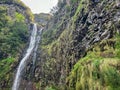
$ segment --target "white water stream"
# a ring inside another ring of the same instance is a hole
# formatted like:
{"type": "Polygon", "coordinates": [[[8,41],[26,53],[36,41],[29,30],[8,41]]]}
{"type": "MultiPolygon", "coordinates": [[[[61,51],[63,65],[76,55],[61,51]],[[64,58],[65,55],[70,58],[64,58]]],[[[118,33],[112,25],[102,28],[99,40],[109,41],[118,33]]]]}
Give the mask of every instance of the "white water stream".
{"type": "Polygon", "coordinates": [[[25,54],[18,67],[17,71],[13,85],[12,90],[18,90],[19,88],[20,83],[21,79],[21,76],[25,67],[27,63],[27,60],[32,52],[35,46],[36,40],[37,30],[37,26],[38,25],[34,24],[32,34],[31,32],[30,42],[29,46],[25,54]]]}

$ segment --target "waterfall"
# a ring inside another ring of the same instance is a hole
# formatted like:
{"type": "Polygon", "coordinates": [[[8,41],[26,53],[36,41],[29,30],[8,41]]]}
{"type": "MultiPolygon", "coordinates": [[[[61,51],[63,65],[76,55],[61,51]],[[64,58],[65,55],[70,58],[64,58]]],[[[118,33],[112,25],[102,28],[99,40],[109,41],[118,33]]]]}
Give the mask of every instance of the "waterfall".
{"type": "Polygon", "coordinates": [[[18,90],[19,88],[20,83],[21,79],[21,76],[24,70],[27,63],[27,60],[32,52],[35,46],[36,40],[37,29],[37,25],[35,24],[34,23],[33,29],[31,34],[29,46],[25,54],[25,55],[21,61],[18,67],[17,71],[13,85],[12,90],[18,90]]]}
{"type": "Polygon", "coordinates": [[[38,34],[36,38],[36,42],[34,50],[33,59],[32,58],[33,62],[33,66],[34,66],[36,58],[36,52],[37,54],[38,47],[41,37],[41,33],[43,29],[41,28],[38,32],[38,34]]]}
{"type": "Polygon", "coordinates": [[[37,52],[39,44],[41,37],[41,33],[43,29],[42,27],[38,32],[36,39],[36,42],[33,54],[32,61],[32,65],[31,78],[34,76],[35,63],[37,55],[37,52]]]}

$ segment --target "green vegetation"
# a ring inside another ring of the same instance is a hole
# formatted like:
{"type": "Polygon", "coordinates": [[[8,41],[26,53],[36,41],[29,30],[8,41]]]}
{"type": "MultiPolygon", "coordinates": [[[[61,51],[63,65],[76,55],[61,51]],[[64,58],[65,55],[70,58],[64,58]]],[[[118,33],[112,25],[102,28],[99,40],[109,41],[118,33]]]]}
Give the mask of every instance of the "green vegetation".
{"type": "Polygon", "coordinates": [[[20,0],[1,0],[0,3],[11,5],[14,5],[14,8],[16,6],[21,8],[25,13],[24,12],[24,16],[26,16],[26,18],[30,21],[34,21],[34,16],[29,8],[30,7],[28,7],[20,0]]]}
{"type": "Polygon", "coordinates": [[[46,87],[46,89],[44,90],[57,90],[52,87],[46,87]]]}
{"type": "MultiPolygon", "coordinates": [[[[71,90],[97,90],[95,89],[101,90],[105,89],[106,90],[119,90],[120,88],[120,75],[119,71],[120,69],[119,67],[120,61],[119,57],[118,52],[120,48],[117,47],[119,47],[118,43],[114,43],[115,41],[115,39],[110,39],[99,42],[93,46],[95,47],[92,47],[92,51],[89,51],[85,57],[79,60],[76,65],[75,65],[66,82],[70,83],[69,84],[68,87],[68,90],[70,89],[71,90]],[[113,46],[113,47],[111,46],[112,44],[113,46]],[[114,46],[115,44],[115,48],[114,46]]],[[[117,41],[119,41],[119,38],[117,38],[117,41]]]]}
{"type": "Polygon", "coordinates": [[[42,43],[43,45],[47,45],[51,43],[52,43],[52,42],[55,38],[55,36],[57,31],[56,27],[58,26],[53,26],[55,27],[50,30],[46,30],[48,31],[43,32],[42,36],[43,38],[42,39],[42,43]]]}
{"type": "Polygon", "coordinates": [[[25,21],[25,17],[20,13],[16,12],[15,17],[16,15],[16,22],[24,22],[25,21]]]}
{"type": "MultiPolygon", "coordinates": [[[[53,16],[43,14],[35,15],[36,22],[41,26],[48,25],[44,28],[47,29],[43,31],[40,48],[40,54],[35,67],[35,75],[34,84],[36,87],[36,89],[55,90],[114,90],[120,90],[120,34],[119,29],[120,27],[120,23],[118,15],[119,9],[120,7],[116,7],[116,2],[102,0],[98,2],[93,2],[96,0],[70,0],[70,5],[66,5],[66,0],[60,0],[58,4],[58,9],[57,13],[55,7],[52,12],[53,16]]],[[[11,78],[13,76],[12,69],[15,68],[16,63],[21,51],[25,46],[28,39],[28,27],[25,21],[33,21],[34,18],[30,10],[20,1],[14,0],[9,0],[7,3],[7,0],[1,0],[0,2],[11,4],[13,3],[18,6],[23,10],[25,10],[24,15],[17,10],[11,15],[9,15],[7,6],[0,6],[0,21],[0,84],[4,85],[4,81],[8,84],[5,86],[10,86],[11,78]]]]}
{"type": "Polygon", "coordinates": [[[79,4],[76,11],[74,16],[73,19],[75,21],[76,21],[79,15],[81,10],[82,10],[83,6],[83,4],[82,4],[84,0],[81,0],[79,3],[79,4]]]}
{"type": "Polygon", "coordinates": [[[28,22],[31,22],[33,18],[33,16],[29,8],[28,8],[19,0],[1,0],[0,3],[4,3],[1,5],[0,6],[0,38],[0,90],[1,88],[6,90],[10,89],[12,84],[13,78],[12,79],[14,72],[13,74],[13,70],[16,66],[18,62],[18,58],[20,58],[20,54],[25,46],[28,40],[28,22]],[[16,7],[21,9],[21,11],[17,10],[12,10],[9,8],[8,7],[6,4],[10,5],[12,7],[13,4],[13,7],[16,7]],[[12,12],[13,13],[8,12],[11,10],[12,11],[12,12]]]}
{"type": "Polygon", "coordinates": [[[10,57],[5,59],[4,59],[0,61],[0,81],[1,85],[0,88],[4,89],[5,87],[5,90],[9,90],[11,88],[12,82],[11,84],[12,78],[10,77],[13,77],[13,72],[12,74],[14,66],[15,58],[10,57]]]}
{"type": "Polygon", "coordinates": [[[120,80],[119,82],[120,77],[120,73],[118,72],[119,70],[117,67],[117,66],[120,62],[119,59],[109,58],[102,58],[100,59],[96,58],[96,60],[93,56],[93,58],[89,58],[89,56],[86,56],[86,57],[82,59],[75,65],[73,70],[72,71],[70,75],[67,79],[69,83],[69,88],[75,90],[87,90],[85,89],[90,90],[90,89],[95,90],[97,89],[100,90],[106,89],[104,90],[119,90],[120,88],[120,80]]]}
{"type": "Polygon", "coordinates": [[[0,61],[0,82],[2,79],[9,78],[5,76],[7,75],[11,72],[9,71],[13,69],[12,68],[13,62],[15,62],[15,58],[6,58],[8,59],[4,59],[0,61]]]}
{"type": "Polygon", "coordinates": [[[25,17],[21,14],[17,12],[16,11],[14,19],[11,17],[7,15],[7,8],[3,6],[0,6],[1,9],[0,10],[1,14],[0,17],[3,17],[0,20],[0,59],[3,58],[10,56],[11,56],[15,55],[14,56],[19,52],[21,47],[24,47],[22,46],[26,43],[28,36],[28,30],[27,26],[25,22],[25,17]]]}
{"type": "Polygon", "coordinates": [[[70,0],[71,2],[71,4],[73,4],[79,1],[80,0],[70,0]]]}
{"type": "Polygon", "coordinates": [[[51,22],[50,21],[47,25],[47,30],[43,31],[40,49],[42,52],[40,55],[42,63],[42,65],[40,62],[40,67],[43,71],[41,72],[45,74],[45,76],[41,75],[43,87],[45,87],[48,85],[47,89],[50,90],[54,88],[50,87],[48,87],[54,85],[60,89],[60,87],[65,87],[60,90],[116,90],[120,90],[120,34],[119,29],[120,25],[120,21],[115,21],[114,17],[118,18],[117,14],[119,11],[119,7],[116,7],[116,2],[112,2],[103,0],[70,0],[70,6],[65,4],[66,0],[62,1],[64,2],[59,2],[58,5],[59,9],[58,12],[54,13],[54,17],[53,15],[51,22]],[[66,87],[63,86],[66,84],[66,87]]]}
{"type": "Polygon", "coordinates": [[[115,44],[116,48],[116,57],[120,58],[120,36],[118,34],[116,37],[116,46],[115,44]]]}
{"type": "Polygon", "coordinates": [[[119,81],[120,77],[120,73],[118,73],[117,65],[119,62],[119,60],[110,58],[102,59],[100,60],[96,59],[92,59],[91,57],[91,62],[89,58],[88,60],[89,60],[88,62],[86,58],[86,61],[81,61],[77,63],[74,67],[73,71],[72,71],[70,76],[69,78],[70,82],[69,86],[72,87],[77,90],[82,89],[80,90],[91,89],[95,90],[98,89],[102,90],[104,88],[110,88],[115,90],[119,90],[120,86],[119,88],[120,83],[119,81]],[[77,74],[77,78],[76,76],[77,74]]]}

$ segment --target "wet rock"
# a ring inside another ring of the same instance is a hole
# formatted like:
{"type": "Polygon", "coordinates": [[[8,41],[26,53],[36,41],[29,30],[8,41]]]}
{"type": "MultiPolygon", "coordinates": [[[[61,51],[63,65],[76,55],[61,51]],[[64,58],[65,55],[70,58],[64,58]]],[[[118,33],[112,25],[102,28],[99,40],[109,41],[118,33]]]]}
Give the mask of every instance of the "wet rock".
{"type": "Polygon", "coordinates": [[[94,40],[93,43],[95,43],[99,41],[100,41],[100,37],[97,36],[94,40]]]}

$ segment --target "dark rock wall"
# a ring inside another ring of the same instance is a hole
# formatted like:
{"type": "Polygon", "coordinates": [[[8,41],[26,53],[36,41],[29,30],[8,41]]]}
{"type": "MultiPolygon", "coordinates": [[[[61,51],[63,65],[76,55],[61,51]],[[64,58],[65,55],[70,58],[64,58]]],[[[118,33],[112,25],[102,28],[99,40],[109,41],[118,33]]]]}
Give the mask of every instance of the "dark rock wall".
{"type": "Polygon", "coordinates": [[[87,52],[97,43],[102,41],[105,40],[111,39],[115,37],[117,32],[118,32],[119,35],[119,22],[120,24],[119,9],[120,9],[118,0],[74,0],[76,1],[71,0],[70,5],[66,4],[66,2],[59,3],[59,7],[58,12],[57,11],[51,21],[47,24],[46,29],[43,33],[42,39],[39,50],[38,55],[36,66],[35,70],[34,77],[35,82],[41,85],[41,87],[44,87],[50,84],[51,85],[60,85],[64,86],[66,81],[65,79],[69,74],[74,65],[76,64],[79,59],[85,56],[86,56],[87,52]]]}

